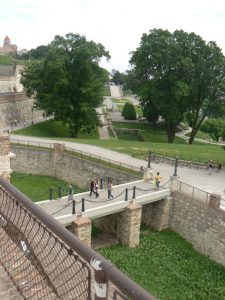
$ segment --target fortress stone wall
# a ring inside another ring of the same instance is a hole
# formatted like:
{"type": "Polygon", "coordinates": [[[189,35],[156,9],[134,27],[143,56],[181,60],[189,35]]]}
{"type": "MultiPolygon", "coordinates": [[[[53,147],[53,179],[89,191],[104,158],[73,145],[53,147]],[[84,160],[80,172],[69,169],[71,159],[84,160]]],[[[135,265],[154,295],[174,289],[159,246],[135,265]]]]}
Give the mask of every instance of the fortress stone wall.
{"type": "Polygon", "coordinates": [[[15,65],[17,66],[0,66],[0,94],[3,93],[12,93],[19,92],[19,93],[23,91],[23,87],[21,83],[20,85],[21,71],[22,71],[24,67],[19,65],[15,65]]]}
{"type": "Polygon", "coordinates": [[[12,123],[26,122],[26,123],[30,122],[30,123],[37,118],[42,117],[43,113],[43,111],[34,108],[35,104],[35,99],[29,98],[27,97],[25,93],[13,93],[11,94],[0,94],[0,131],[2,129],[1,128],[10,127],[12,123]]]}
{"type": "Polygon", "coordinates": [[[104,178],[106,184],[107,177],[111,178],[114,185],[125,182],[137,180],[137,177],[121,171],[109,168],[109,167],[100,165],[97,163],[86,160],[63,152],[61,147],[55,147],[54,151],[46,149],[39,149],[17,146],[12,146],[12,150],[16,155],[15,159],[12,160],[11,165],[12,170],[24,173],[52,176],[77,185],[89,189],[90,181],[96,178],[104,178]]]}
{"type": "Polygon", "coordinates": [[[213,260],[225,266],[225,212],[219,208],[214,207],[210,207],[210,205],[192,198],[188,195],[186,195],[179,191],[175,191],[173,194],[173,202],[171,214],[169,227],[180,235],[188,241],[200,252],[208,256],[213,260]]]}

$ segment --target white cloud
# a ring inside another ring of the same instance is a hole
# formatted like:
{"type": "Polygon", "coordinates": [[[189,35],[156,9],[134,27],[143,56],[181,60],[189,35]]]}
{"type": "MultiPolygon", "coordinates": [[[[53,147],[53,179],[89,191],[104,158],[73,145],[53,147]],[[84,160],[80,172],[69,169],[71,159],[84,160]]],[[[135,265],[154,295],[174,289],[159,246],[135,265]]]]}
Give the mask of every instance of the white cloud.
{"type": "Polygon", "coordinates": [[[225,37],[224,33],[225,17],[225,0],[200,0],[196,1],[160,0],[157,1],[153,0],[116,0],[112,1],[106,0],[57,0],[53,1],[39,0],[1,0],[0,9],[0,44],[6,34],[11,38],[12,43],[16,43],[20,49],[25,48],[29,49],[51,42],[56,34],[63,35],[69,32],[79,33],[84,35],[89,39],[102,43],[110,53],[112,58],[108,68],[115,68],[123,71],[127,69],[129,58],[129,53],[138,47],[142,34],[154,28],[161,28],[173,31],[176,29],[182,29],[189,32],[193,31],[207,41],[213,40],[216,41],[218,46],[222,48],[225,54],[225,37]]]}

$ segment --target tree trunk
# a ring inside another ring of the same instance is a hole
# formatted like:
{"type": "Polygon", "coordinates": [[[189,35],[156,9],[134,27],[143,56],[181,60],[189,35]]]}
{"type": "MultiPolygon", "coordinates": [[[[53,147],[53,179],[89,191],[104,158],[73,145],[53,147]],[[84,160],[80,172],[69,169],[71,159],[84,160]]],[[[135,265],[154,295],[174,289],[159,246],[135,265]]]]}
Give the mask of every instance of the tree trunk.
{"type": "Polygon", "coordinates": [[[168,143],[173,143],[174,141],[176,129],[177,125],[173,124],[168,124],[166,125],[167,131],[167,135],[168,143]]]}
{"type": "Polygon", "coordinates": [[[194,124],[190,135],[189,142],[187,143],[192,144],[193,144],[195,137],[202,123],[206,116],[207,115],[203,115],[199,122],[197,122],[197,118],[194,124]]]}

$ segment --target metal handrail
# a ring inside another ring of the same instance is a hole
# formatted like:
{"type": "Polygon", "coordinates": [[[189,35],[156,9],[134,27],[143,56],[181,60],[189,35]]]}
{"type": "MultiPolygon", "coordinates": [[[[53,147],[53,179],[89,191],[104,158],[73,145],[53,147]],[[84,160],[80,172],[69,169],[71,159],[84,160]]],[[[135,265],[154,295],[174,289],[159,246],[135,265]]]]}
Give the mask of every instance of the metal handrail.
{"type": "MultiPolygon", "coordinates": [[[[69,147],[65,146],[66,153],[67,152],[71,152],[79,154],[82,159],[83,155],[84,157],[92,159],[96,159],[96,161],[100,163],[102,161],[104,161],[108,163],[108,167],[109,166],[115,165],[121,168],[125,168],[131,171],[140,172],[140,168],[136,167],[135,166],[123,163],[110,159],[109,159],[99,156],[83,151],[69,147]]],[[[10,142],[14,143],[18,145],[27,145],[28,147],[32,146],[41,148],[42,147],[53,149],[55,143],[43,142],[31,141],[19,139],[10,138],[10,142]]]]}
{"type": "MultiPolygon", "coordinates": [[[[47,228],[51,231],[63,242],[73,250],[82,258],[89,264],[94,261],[99,261],[99,270],[94,269],[97,274],[98,278],[105,278],[110,281],[133,300],[152,300],[155,299],[142,288],[137,284],[121,272],[114,266],[99,254],[90,248],[81,243],[81,241],[77,238],[70,232],[66,229],[50,215],[48,214],[38,206],[33,203],[30,199],[8,182],[0,176],[0,185],[13,197],[35,217],[40,222],[47,228]]],[[[95,299],[104,299],[96,297],[95,299]]]]}

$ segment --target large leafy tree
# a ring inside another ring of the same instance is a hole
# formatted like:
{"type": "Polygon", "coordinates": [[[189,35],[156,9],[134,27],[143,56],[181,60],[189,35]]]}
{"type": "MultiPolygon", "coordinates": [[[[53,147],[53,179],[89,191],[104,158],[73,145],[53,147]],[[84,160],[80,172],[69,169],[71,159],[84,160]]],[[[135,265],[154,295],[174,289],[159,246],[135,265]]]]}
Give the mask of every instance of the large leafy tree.
{"type": "Polygon", "coordinates": [[[85,37],[77,34],[69,33],[64,37],[60,36],[56,36],[52,43],[48,45],[48,52],[40,59],[29,62],[22,74],[21,82],[23,85],[28,96],[34,95],[37,101],[37,107],[45,110],[49,113],[54,115],[57,120],[61,120],[68,123],[73,137],[77,136],[78,131],[90,131],[97,126],[101,125],[95,109],[100,106],[103,98],[103,90],[104,84],[108,79],[108,72],[99,66],[99,62],[102,57],[110,58],[109,53],[105,50],[103,46],[92,41],[87,41],[85,37]]]}
{"type": "MultiPolygon", "coordinates": [[[[199,128],[199,124],[211,110],[211,113],[222,100],[224,94],[224,84],[222,74],[224,71],[224,57],[220,50],[212,43],[207,44],[197,35],[193,33],[189,34],[181,30],[176,30],[173,34],[166,30],[158,29],[154,29],[147,34],[143,34],[139,48],[133,52],[130,62],[132,67],[131,73],[134,84],[135,92],[139,94],[145,115],[150,114],[150,107],[154,112],[158,112],[165,120],[168,138],[168,142],[173,142],[177,126],[188,112],[195,116],[193,119],[193,128],[199,128]],[[208,74],[220,75],[213,81],[213,76],[208,74]],[[209,90],[203,87],[210,83],[209,90]],[[204,116],[200,115],[204,112],[204,116]]],[[[196,131],[193,134],[195,137],[196,131]]]]}
{"type": "Polygon", "coordinates": [[[192,129],[189,141],[189,144],[192,144],[194,140],[196,134],[200,128],[202,123],[206,117],[214,117],[216,118],[225,116],[225,58],[221,51],[214,42],[210,42],[206,44],[201,40],[202,45],[196,45],[196,51],[192,51],[192,59],[194,66],[192,72],[192,76],[190,84],[190,100],[191,102],[190,113],[192,117],[192,129]]]}

